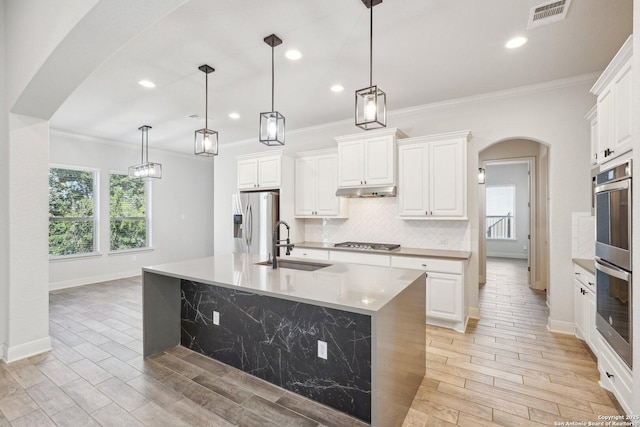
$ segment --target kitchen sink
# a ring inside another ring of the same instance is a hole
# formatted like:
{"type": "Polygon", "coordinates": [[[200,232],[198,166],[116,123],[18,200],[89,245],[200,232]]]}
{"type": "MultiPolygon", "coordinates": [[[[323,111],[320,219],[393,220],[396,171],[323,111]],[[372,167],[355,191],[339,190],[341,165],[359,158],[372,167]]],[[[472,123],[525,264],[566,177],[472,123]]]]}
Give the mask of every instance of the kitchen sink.
{"type": "MultiPolygon", "coordinates": [[[[329,264],[314,262],[298,261],[290,260],[286,260],[278,258],[277,265],[278,263],[278,268],[285,268],[298,270],[309,271],[313,271],[333,265],[329,264]]],[[[270,267],[272,266],[271,262],[267,261],[256,263],[256,265],[268,266],[270,267]]]]}

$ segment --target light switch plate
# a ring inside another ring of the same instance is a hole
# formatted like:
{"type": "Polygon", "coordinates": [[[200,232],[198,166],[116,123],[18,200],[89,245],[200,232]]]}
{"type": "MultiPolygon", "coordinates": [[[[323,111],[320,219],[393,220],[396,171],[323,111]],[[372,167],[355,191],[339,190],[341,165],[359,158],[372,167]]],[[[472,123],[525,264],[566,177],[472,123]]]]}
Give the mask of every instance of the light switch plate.
{"type": "Polygon", "coordinates": [[[219,312],[215,311],[213,311],[213,324],[215,325],[219,325],[219,312]]]}
{"type": "Polygon", "coordinates": [[[326,360],[327,358],[327,343],[324,341],[318,340],[318,357],[326,360]]]}

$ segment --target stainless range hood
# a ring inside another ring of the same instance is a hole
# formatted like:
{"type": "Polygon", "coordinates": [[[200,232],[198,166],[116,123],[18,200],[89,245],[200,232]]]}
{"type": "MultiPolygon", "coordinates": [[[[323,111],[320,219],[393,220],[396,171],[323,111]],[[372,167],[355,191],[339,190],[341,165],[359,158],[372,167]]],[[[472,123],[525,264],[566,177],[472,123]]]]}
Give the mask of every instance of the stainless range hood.
{"type": "Polygon", "coordinates": [[[336,196],[339,197],[354,198],[377,197],[396,197],[397,193],[397,186],[382,186],[380,187],[359,187],[341,188],[336,191],[336,196]]]}

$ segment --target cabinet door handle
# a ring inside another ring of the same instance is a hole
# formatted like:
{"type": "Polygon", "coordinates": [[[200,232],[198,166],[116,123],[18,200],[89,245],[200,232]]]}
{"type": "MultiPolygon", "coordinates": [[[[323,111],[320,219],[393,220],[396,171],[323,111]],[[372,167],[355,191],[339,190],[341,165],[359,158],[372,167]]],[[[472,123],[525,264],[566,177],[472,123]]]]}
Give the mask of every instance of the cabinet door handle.
{"type": "Polygon", "coordinates": [[[609,373],[609,372],[606,371],[606,374],[608,378],[613,378],[614,376],[614,375],[609,373]]]}
{"type": "Polygon", "coordinates": [[[588,282],[588,283],[590,286],[594,286],[596,285],[592,282],[588,282]]]}
{"type": "Polygon", "coordinates": [[[365,179],[364,183],[366,186],[367,183],[365,179]]]}
{"type": "Polygon", "coordinates": [[[421,264],[421,266],[426,268],[428,266],[425,264],[421,264]]]}
{"type": "Polygon", "coordinates": [[[580,276],[580,273],[578,272],[574,272],[575,275],[580,276]]]}
{"type": "Polygon", "coordinates": [[[428,277],[428,273],[425,273],[425,277],[429,278],[428,277]]]}

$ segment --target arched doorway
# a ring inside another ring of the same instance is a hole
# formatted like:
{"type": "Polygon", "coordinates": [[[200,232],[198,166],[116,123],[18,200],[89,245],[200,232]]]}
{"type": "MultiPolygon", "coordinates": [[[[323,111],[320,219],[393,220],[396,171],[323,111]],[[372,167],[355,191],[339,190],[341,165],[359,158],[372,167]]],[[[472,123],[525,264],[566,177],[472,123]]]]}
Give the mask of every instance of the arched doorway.
{"type": "Polygon", "coordinates": [[[547,194],[549,149],[546,145],[530,139],[516,138],[498,142],[479,152],[478,164],[485,172],[485,184],[479,186],[478,202],[479,214],[479,284],[485,283],[487,276],[487,256],[495,256],[526,261],[524,269],[527,282],[531,288],[538,290],[546,290],[548,285],[548,199],[547,194]]]}

